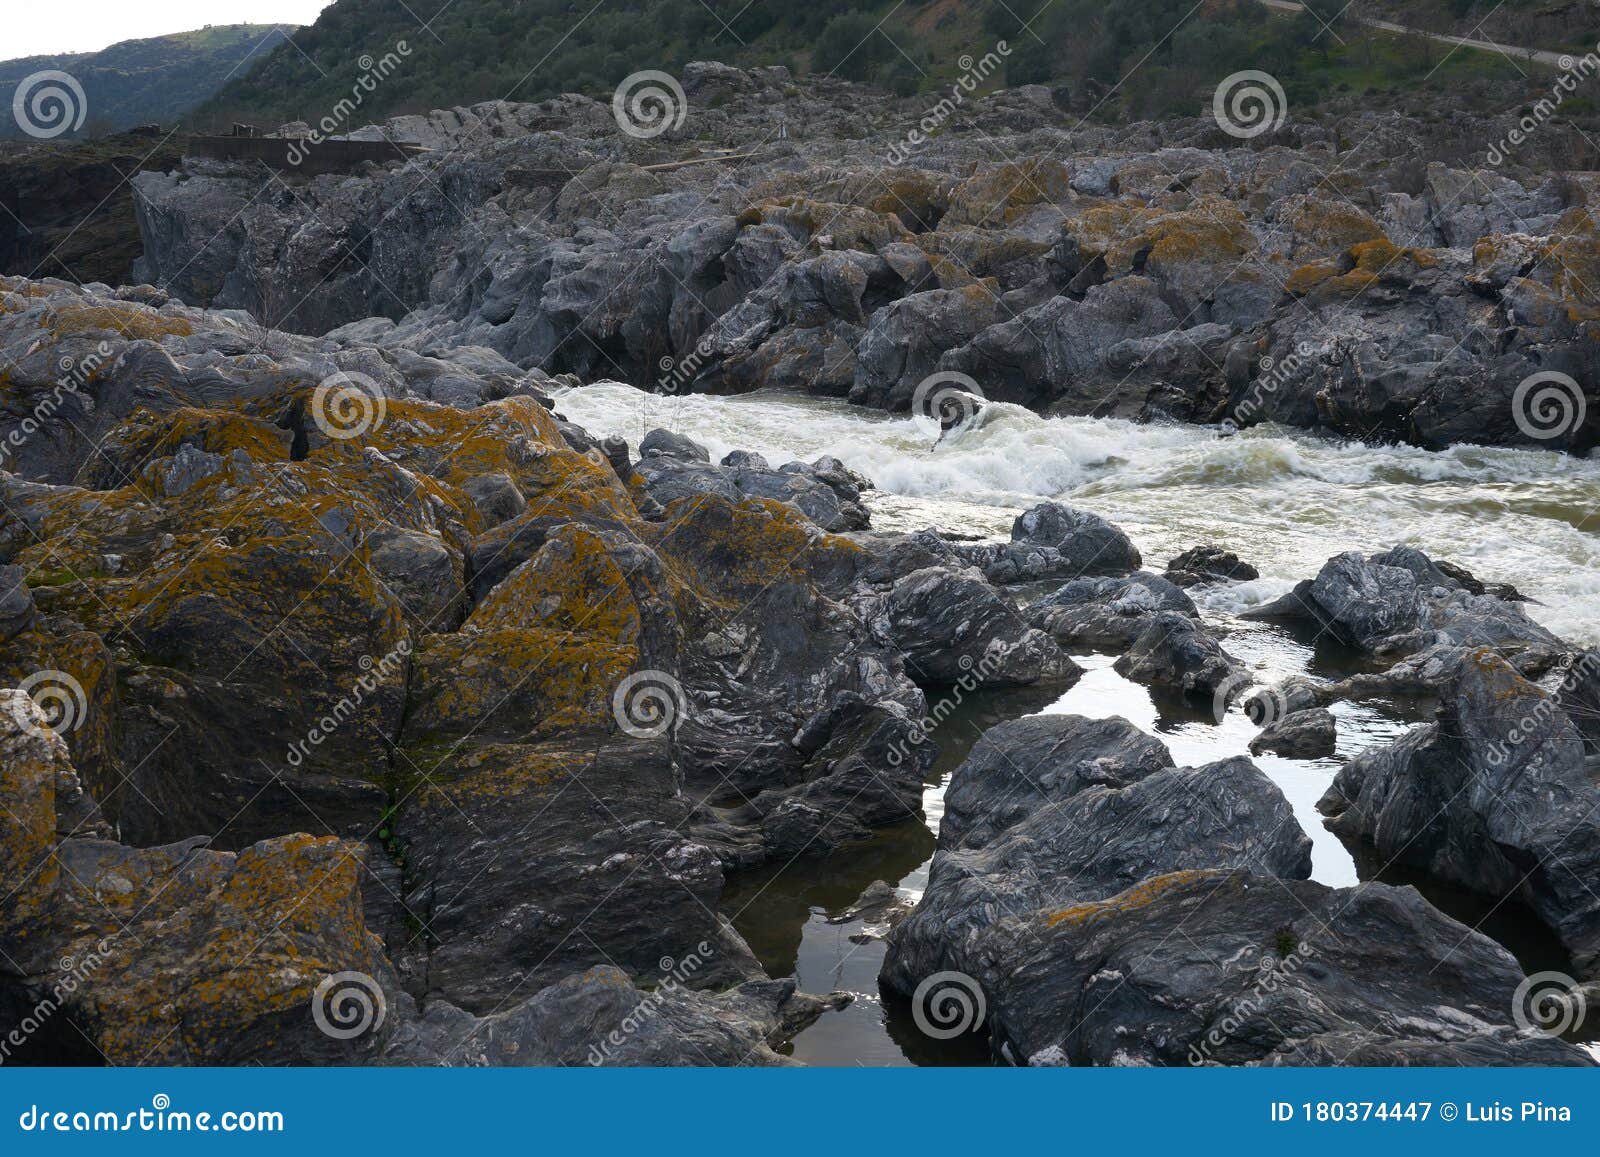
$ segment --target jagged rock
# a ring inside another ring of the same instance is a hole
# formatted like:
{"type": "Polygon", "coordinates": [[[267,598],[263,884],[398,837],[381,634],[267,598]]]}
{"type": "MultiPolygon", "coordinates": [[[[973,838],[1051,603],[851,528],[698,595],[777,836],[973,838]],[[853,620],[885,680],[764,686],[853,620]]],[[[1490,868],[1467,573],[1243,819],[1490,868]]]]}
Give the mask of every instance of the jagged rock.
{"type": "Polygon", "coordinates": [[[1210,699],[1239,684],[1244,677],[1243,664],[1226,652],[1198,621],[1179,611],[1162,611],[1154,616],[1115,663],[1115,669],[1125,677],[1189,699],[1210,699]]]}
{"type": "Polygon", "coordinates": [[[1126,574],[1139,568],[1142,557],[1123,531],[1099,516],[1053,503],[1043,503],[1017,516],[1009,543],[953,544],[952,548],[963,560],[982,569],[990,582],[1005,584],[1050,579],[1072,579],[1086,576],[1126,574]]]}
{"type": "Polygon", "coordinates": [[[1363,753],[1347,762],[1319,804],[1331,830],[1345,839],[1369,841],[1385,858],[1397,858],[1439,878],[1492,896],[1517,895],[1557,933],[1583,975],[1593,978],[1600,967],[1600,920],[1586,882],[1600,869],[1600,798],[1581,732],[1554,697],[1521,677],[1510,664],[1489,649],[1478,649],[1461,664],[1442,698],[1439,722],[1414,729],[1389,746],[1363,753]]]}
{"type": "Polygon", "coordinates": [[[8,640],[27,630],[33,625],[36,615],[35,603],[26,582],[26,568],[12,565],[0,566],[0,640],[8,640]]]}
{"type": "Polygon", "coordinates": [[[677,978],[685,966],[677,963],[663,985],[647,992],[636,987],[624,971],[603,965],[551,985],[518,1006],[478,1018],[441,1001],[431,1001],[425,1015],[408,1020],[393,1036],[378,1063],[390,1065],[507,1066],[783,1066],[797,1063],[773,1050],[823,1014],[849,1003],[849,995],[815,996],[796,991],[795,981],[753,981],[717,995],[687,989],[677,978]]]}
{"type": "Polygon", "coordinates": [[[921,684],[936,686],[953,684],[968,678],[989,686],[1018,686],[1046,680],[1075,681],[1082,672],[1048,635],[1029,626],[1018,612],[998,596],[976,569],[956,570],[932,567],[912,572],[895,584],[883,606],[889,635],[906,658],[909,673],[921,684]]]}
{"type": "Polygon", "coordinates": [[[1159,576],[1141,571],[1121,579],[1109,577],[1077,579],[1023,609],[1026,621],[1050,634],[1062,646],[1119,651],[1131,646],[1158,613],[1169,610],[1197,617],[1197,607],[1179,587],[1159,576]]]}
{"type": "Polygon", "coordinates": [[[983,979],[1007,967],[1005,959],[990,956],[988,930],[1004,919],[1101,900],[1151,876],[1186,868],[1242,867],[1267,875],[1302,878],[1310,874],[1310,843],[1280,790],[1246,759],[1236,758],[1197,768],[1175,768],[1165,748],[1121,719],[1096,720],[1052,714],[991,727],[952,779],[937,852],[923,899],[893,931],[882,977],[891,987],[910,995],[925,978],[950,969],[983,979]]]}
{"type": "Polygon", "coordinates": [[[685,435],[662,429],[654,429],[639,442],[639,452],[641,457],[657,455],[704,463],[710,463],[710,453],[702,446],[685,435]]]}
{"type": "Polygon", "coordinates": [[[748,496],[792,503],[825,530],[840,532],[867,528],[870,518],[860,503],[861,491],[857,480],[834,468],[835,460],[825,458],[812,465],[794,462],[775,470],[753,457],[712,465],[702,449],[699,456],[690,451],[645,453],[635,468],[651,497],[663,506],[689,495],[716,494],[734,501],[748,496]]]}
{"type": "Polygon", "coordinates": [[[1245,613],[1252,618],[1282,618],[1312,623],[1348,644],[1376,653],[1410,654],[1441,644],[1462,647],[1492,646],[1507,656],[1523,655],[1548,665],[1567,649],[1558,638],[1531,620],[1519,604],[1488,594],[1473,594],[1464,584],[1415,549],[1399,547],[1367,558],[1353,551],[1331,558],[1315,579],[1300,584],[1286,596],[1245,613]]]}
{"type": "Polygon", "coordinates": [[[1181,553],[1167,563],[1166,578],[1179,587],[1189,587],[1217,581],[1247,581],[1259,578],[1259,570],[1240,560],[1236,554],[1216,546],[1202,545],[1181,553]]]}
{"type": "Polygon", "coordinates": [[[1371,883],[1344,889],[1235,871],[1190,871],[1156,877],[1100,902],[1026,914],[997,927],[988,956],[1000,964],[982,973],[996,1055],[1019,1064],[1136,1065],[1368,1063],[1589,1065],[1586,1054],[1556,1038],[1524,1034],[1512,1022],[1513,998],[1524,972],[1507,950],[1431,908],[1414,889],[1371,883]]]}
{"type": "Polygon", "coordinates": [[[1249,749],[1253,756],[1268,752],[1286,757],[1307,759],[1333,755],[1336,742],[1336,722],[1332,714],[1322,707],[1293,711],[1268,726],[1250,742],[1249,749]]]}

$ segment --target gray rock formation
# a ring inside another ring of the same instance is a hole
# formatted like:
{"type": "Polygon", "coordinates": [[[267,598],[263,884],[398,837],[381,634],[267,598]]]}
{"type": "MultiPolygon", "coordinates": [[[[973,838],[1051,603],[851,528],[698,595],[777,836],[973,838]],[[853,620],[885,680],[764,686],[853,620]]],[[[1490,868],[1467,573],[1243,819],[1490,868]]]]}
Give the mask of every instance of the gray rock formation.
{"type": "Polygon", "coordinates": [[[989,968],[1007,966],[989,956],[988,931],[999,921],[1101,900],[1149,877],[1181,869],[1221,866],[1248,868],[1261,874],[1303,878],[1310,874],[1310,843],[1278,788],[1245,758],[1228,760],[1198,768],[1175,768],[1165,748],[1121,719],[1094,720],[1046,714],[991,727],[951,780],[937,852],[923,899],[892,932],[883,981],[909,996],[925,978],[949,970],[987,978],[989,968]]]}
{"type": "Polygon", "coordinates": [[[1477,120],[1418,121],[1356,113],[1337,128],[1292,124],[1268,140],[1239,142],[1203,119],[1092,127],[1033,85],[963,101],[933,139],[886,176],[881,156],[927,112],[920,97],[899,100],[844,82],[701,62],[685,69],[691,119],[681,130],[647,142],[622,134],[605,103],[572,94],[531,106],[501,102],[404,118],[355,133],[426,143],[430,152],[367,174],[284,178],[285,194],[262,198],[254,170],[200,159],[134,178],[146,255],[136,274],[191,303],[245,311],[273,327],[408,350],[425,359],[448,347],[485,347],[520,367],[685,390],[800,389],[902,411],[931,372],[966,373],[988,398],[1068,413],[1246,423],[1272,421],[1433,446],[1465,441],[1588,449],[1598,433],[1592,184],[1561,173],[1493,172],[1456,166],[1489,135],[1477,120]],[[792,131],[774,141],[775,116],[792,131]]]}
{"type": "Polygon", "coordinates": [[[1414,890],[1371,883],[1347,889],[1235,872],[1206,871],[1160,876],[1101,902],[1009,921],[995,932],[994,967],[984,973],[992,1038],[997,1055],[1018,1064],[1128,1065],[1267,1064],[1589,1065],[1586,1054],[1554,1037],[1523,1033],[1512,1021],[1513,997],[1524,973],[1507,950],[1436,911],[1414,890]]]}

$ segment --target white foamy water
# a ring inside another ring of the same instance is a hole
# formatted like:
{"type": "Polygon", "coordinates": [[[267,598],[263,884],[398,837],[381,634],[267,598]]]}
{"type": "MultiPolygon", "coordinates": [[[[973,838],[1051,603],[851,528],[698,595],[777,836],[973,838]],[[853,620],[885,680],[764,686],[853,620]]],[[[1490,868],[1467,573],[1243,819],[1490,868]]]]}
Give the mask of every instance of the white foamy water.
{"type": "Polygon", "coordinates": [[[1092,511],[1122,525],[1157,571],[1175,553],[1202,542],[1224,545],[1261,569],[1262,579],[1211,593],[1212,611],[1227,612],[1273,597],[1343,550],[1371,552],[1402,543],[1468,567],[1484,581],[1509,582],[1537,601],[1529,613],[1565,639],[1600,645],[1600,463],[1551,452],[1460,446],[1443,452],[1335,441],[1278,427],[1258,428],[1228,437],[1203,427],[1139,425],[1119,420],[1041,417],[1020,407],[993,404],[982,427],[936,449],[919,423],[826,400],[786,394],[660,398],[614,382],[562,391],[557,400],[562,413],[597,434],[621,434],[633,443],[654,427],[687,433],[719,456],[734,448],[759,451],[774,464],[831,453],[878,483],[870,504],[878,529],[938,528],[1005,538],[1015,514],[1045,497],[1092,511]]]}

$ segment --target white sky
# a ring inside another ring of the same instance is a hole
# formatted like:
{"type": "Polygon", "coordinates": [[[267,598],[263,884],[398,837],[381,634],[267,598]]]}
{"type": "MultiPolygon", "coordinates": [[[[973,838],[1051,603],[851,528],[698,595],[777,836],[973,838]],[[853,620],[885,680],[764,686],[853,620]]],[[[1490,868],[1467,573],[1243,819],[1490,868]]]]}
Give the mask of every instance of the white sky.
{"type": "Polygon", "coordinates": [[[38,55],[95,51],[121,41],[197,29],[209,24],[271,23],[310,24],[332,0],[4,0],[0,26],[0,60],[38,55]]]}

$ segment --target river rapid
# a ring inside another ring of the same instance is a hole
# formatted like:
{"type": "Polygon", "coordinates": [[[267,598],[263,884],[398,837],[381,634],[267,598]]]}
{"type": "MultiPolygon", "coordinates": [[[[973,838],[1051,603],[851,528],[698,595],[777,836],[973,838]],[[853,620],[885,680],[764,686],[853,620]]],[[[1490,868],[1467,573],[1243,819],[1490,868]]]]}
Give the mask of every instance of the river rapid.
{"type": "MultiPolygon", "coordinates": [[[[774,465],[830,453],[877,485],[865,498],[875,530],[938,529],[967,536],[1004,539],[1016,514],[1047,498],[1092,511],[1123,527],[1157,573],[1178,552],[1203,543],[1223,545],[1260,569],[1259,580],[1191,589],[1205,622],[1226,632],[1226,646],[1269,684],[1292,674],[1334,679],[1355,670],[1352,659],[1299,641],[1281,627],[1238,619],[1238,613],[1280,595],[1336,553],[1407,545],[1468,568],[1483,581],[1511,583],[1533,600],[1529,614],[1567,641],[1600,646],[1600,463],[1551,452],[1460,446],[1442,452],[1332,440],[1275,426],[1232,433],[1209,427],[1039,416],[1021,407],[990,404],[981,426],[938,444],[924,422],[793,394],[662,397],[615,382],[560,391],[558,411],[597,435],[621,434],[632,444],[658,426],[687,434],[711,450],[713,462],[732,449],[759,451],[774,465]]],[[[987,725],[1035,711],[1124,717],[1164,741],[1180,766],[1242,755],[1258,729],[1237,709],[1222,720],[1162,704],[1111,669],[1112,655],[1073,654],[1088,673],[1064,695],[971,695],[935,735],[941,752],[924,794],[925,822],[883,830],[864,848],[733,878],[723,907],[773,976],[795,974],[807,992],[850,991],[856,1000],[799,1035],[791,1051],[809,1064],[987,1064],[984,1041],[933,1041],[917,1029],[908,1009],[880,994],[876,978],[884,953],[879,912],[851,910],[865,889],[880,879],[913,902],[924,887],[948,778],[987,725]]],[[[1374,878],[1418,885],[1438,906],[1506,944],[1530,971],[1566,963],[1552,936],[1525,913],[1358,860],[1323,828],[1314,806],[1343,760],[1429,717],[1419,704],[1377,701],[1334,706],[1340,737],[1334,758],[1311,760],[1253,757],[1284,791],[1313,844],[1313,878],[1336,887],[1374,878]]]]}

